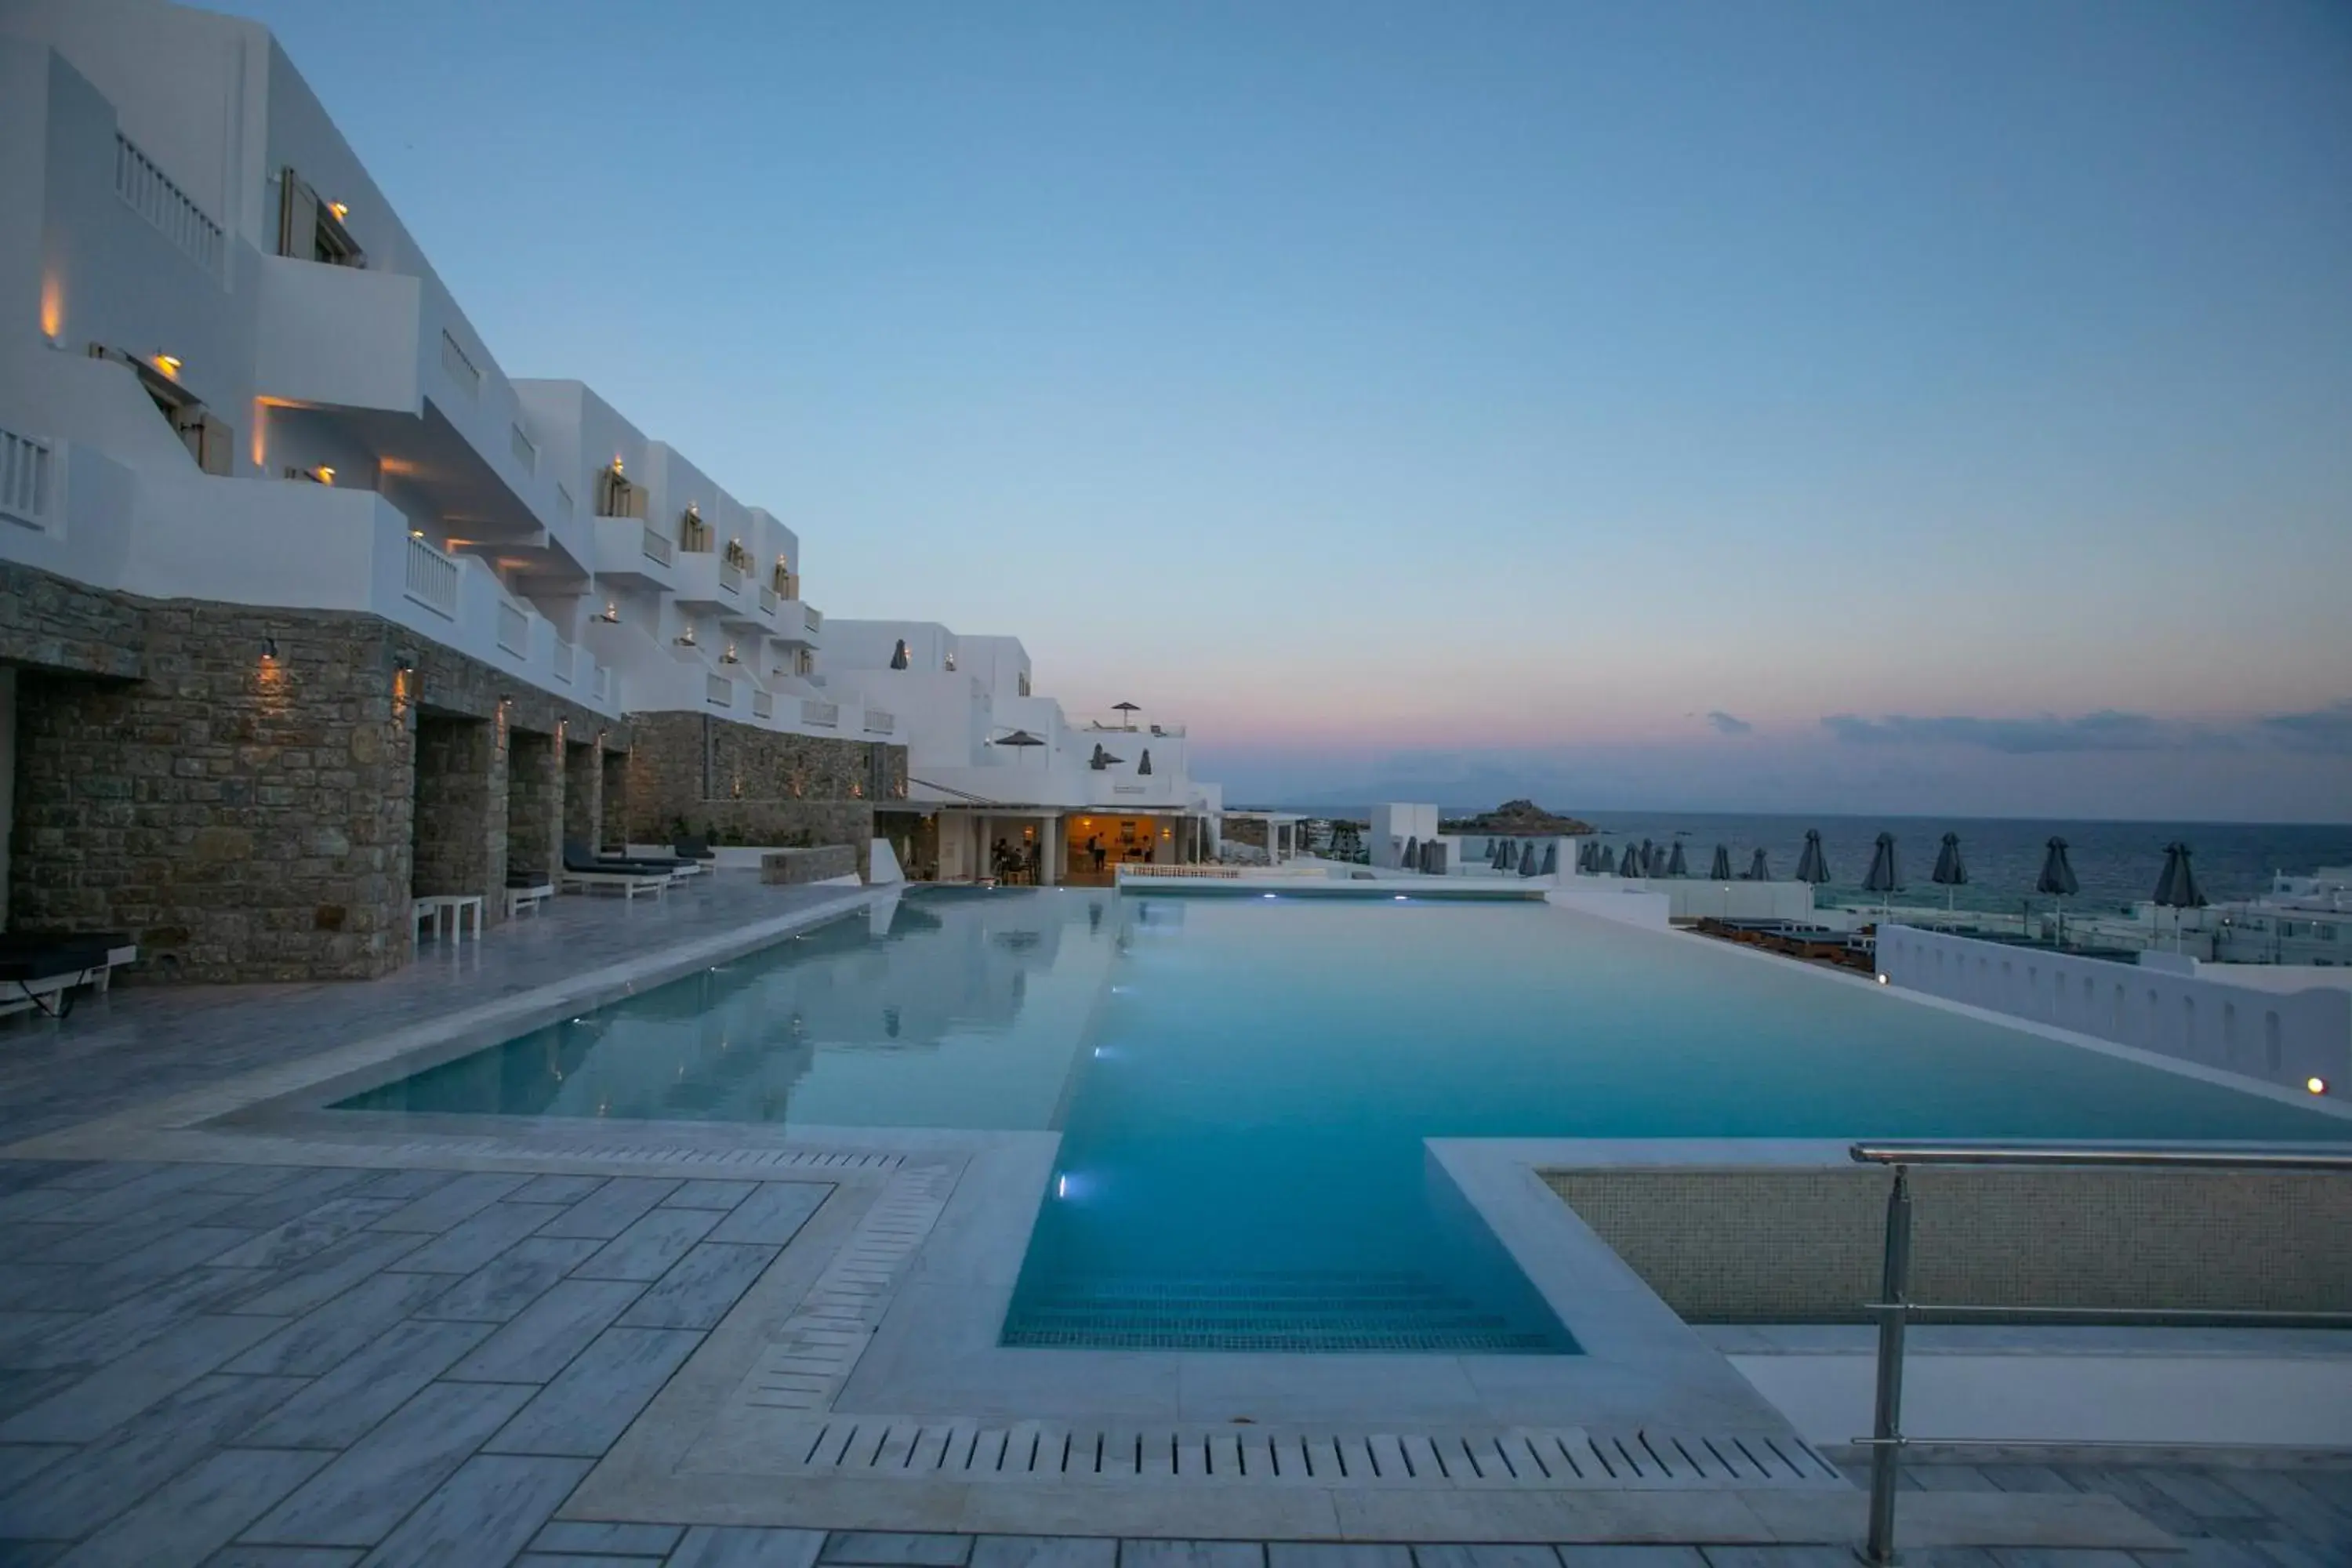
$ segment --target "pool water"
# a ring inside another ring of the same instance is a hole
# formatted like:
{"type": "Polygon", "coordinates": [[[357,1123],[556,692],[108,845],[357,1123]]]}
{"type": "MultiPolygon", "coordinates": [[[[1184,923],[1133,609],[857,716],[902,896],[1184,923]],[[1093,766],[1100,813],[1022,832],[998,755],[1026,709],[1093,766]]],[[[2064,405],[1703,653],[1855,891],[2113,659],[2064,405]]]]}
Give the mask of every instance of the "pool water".
{"type": "Polygon", "coordinates": [[[2352,1123],[1748,958],[1534,905],[1159,897],[1072,889],[916,894],[731,963],[342,1101],[347,1109],[1059,1131],[1063,1140],[1002,1337],[1012,1345],[1145,1349],[1573,1352],[1575,1342],[1423,1156],[1425,1137],[1951,1137],[2350,1140],[2352,1123]]]}

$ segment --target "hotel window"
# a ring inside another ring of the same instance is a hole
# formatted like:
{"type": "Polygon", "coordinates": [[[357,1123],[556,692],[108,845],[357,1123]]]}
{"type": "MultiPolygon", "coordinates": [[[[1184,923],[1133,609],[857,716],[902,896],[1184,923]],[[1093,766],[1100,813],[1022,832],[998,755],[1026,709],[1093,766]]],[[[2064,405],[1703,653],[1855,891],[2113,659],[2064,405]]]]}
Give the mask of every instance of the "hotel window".
{"type": "Polygon", "coordinates": [[[680,517],[679,546],[683,552],[708,552],[711,547],[711,535],[709,528],[699,514],[698,505],[690,502],[680,517]]]}
{"type": "Polygon", "coordinates": [[[367,258],[346,227],[337,204],[321,201],[313,189],[289,165],[281,170],[278,255],[329,265],[364,268],[367,258]]]}
{"type": "Polygon", "coordinates": [[[798,600],[797,582],[788,563],[780,557],[775,563],[772,574],[772,587],[781,598],[787,600],[798,600]]]}
{"type": "MultiPolygon", "coordinates": [[[[226,477],[235,473],[236,434],[232,427],[211,415],[204,403],[157,365],[94,342],[89,348],[90,357],[124,364],[131,369],[151,399],[200,468],[205,474],[226,477]]],[[[177,373],[178,361],[166,359],[163,362],[177,373]]]]}
{"type": "Polygon", "coordinates": [[[643,519],[645,512],[645,493],[625,479],[617,459],[614,465],[599,472],[595,489],[596,515],[603,517],[643,519]]]}
{"type": "Polygon", "coordinates": [[[1017,683],[1018,695],[1024,698],[1032,696],[1032,682],[1030,673],[1024,670],[1019,672],[1017,683]]]}

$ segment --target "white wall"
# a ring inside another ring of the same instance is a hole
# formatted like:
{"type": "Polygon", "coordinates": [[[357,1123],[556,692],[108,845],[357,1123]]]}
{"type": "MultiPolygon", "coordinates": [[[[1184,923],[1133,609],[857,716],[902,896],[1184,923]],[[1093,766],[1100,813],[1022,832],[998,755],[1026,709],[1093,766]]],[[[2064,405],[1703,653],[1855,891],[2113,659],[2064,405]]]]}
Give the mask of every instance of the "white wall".
{"type": "Polygon", "coordinates": [[[2315,1075],[2327,1082],[2331,1098],[2352,1098],[2352,991],[2331,987],[2280,994],[2216,979],[2211,969],[2193,976],[1891,925],[1878,933],[1877,967],[1895,985],[2286,1087],[2298,1088],[2315,1075]]]}
{"type": "Polygon", "coordinates": [[[1403,841],[1409,837],[1425,842],[1437,836],[1438,809],[1434,804],[1391,804],[1374,805],[1370,809],[1367,847],[1371,866],[1399,868],[1403,841]]]}

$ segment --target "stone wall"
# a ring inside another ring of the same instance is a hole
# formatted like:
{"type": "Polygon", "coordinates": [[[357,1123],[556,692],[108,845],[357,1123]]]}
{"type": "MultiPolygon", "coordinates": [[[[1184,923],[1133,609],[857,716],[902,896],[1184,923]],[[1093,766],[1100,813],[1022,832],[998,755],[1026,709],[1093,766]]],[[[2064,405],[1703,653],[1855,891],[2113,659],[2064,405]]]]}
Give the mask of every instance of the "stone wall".
{"type": "Polygon", "coordinates": [[[19,665],[13,833],[7,871],[11,927],[25,931],[128,931],[142,952],[125,980],[287,981],[375,977],[412,957],[411,890],[481,893],[497,920],[509,813],[504,754],[494,743],[499,721],[583,740],[593,773],[596,744],[626,746],[628,729],[372,616],[152,600],[95,591],[37,572],[0,564],[0,658],[19,665]],[[415,859],[418,720],[429,719],[425,860],[415,859]]]}
{"type": "Polygon", "coordinates": [[[870,858],[875,799],[901,797],[905,791],[906,748],[845,739],[777,733],[705,715],[656,712],[634,717],[623,819],[628,841],[668,843],[681,819],[692,833],[716,828],[729,841],[746,843],[841,843],[852,846],[862,876],[870,858]]]}
{"type": "Polygon", "coordinates": [[[560,863],[560,842],[566,819],[566,770],[561,757],[562,743],[552,734],[514,730],[509,732],[507,766],[508,787],[507,868],[510,877],[529,876],[536,882],[551,882],[560,863]]]}
{"type": "Polygon", "coordinates": [[[1249,846],[1263,850],[1266,847],[1267,825],[1263,819],[1243,818],[1226,818],[1223,825],[1221,837],[1223,844],[1249,846]]]}
{"type": "Polygon", "coordinates": [[[31,567],[0,562],[0,663],[29,665],[55,670],[125,679],[135,678],[142,673],[144,631],[138,610],[121,596],[100,591],[31,567]]]}
{"type": "Polygon", "coordinates": [[[761,881],[772,884],[796,885],[817,883],[857,873],[856,858],[848,845],[832,844],[817,847],[779,849],[761,857],[761,881]]]}
{"type": "Polygon", "coordinates": [[[593,743],[569,740],[563,746],[564,785],[562,838],[577,840],[593,850],[602,846],[604,767],[603,755],[593,743]]]}
{"type": "Polygon", "coordinates": [[[11,924],[21,931],[127,931],[137,938],[143,961],[127,979],[270,980],[373,977],[407,962],[412,733],[395,705],[390,626],[373,617],[171,602],[132,611],[147,679],[128,682],[34,668],[20,674],[15,824],[9,881],[11,924]]]}

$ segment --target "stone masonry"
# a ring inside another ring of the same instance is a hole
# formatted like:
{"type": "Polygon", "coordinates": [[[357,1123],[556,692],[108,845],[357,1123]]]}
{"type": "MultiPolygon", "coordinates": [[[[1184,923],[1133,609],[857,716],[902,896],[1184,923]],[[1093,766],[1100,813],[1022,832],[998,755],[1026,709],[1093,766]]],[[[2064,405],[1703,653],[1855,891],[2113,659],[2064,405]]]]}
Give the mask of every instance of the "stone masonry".
{"type": "Polygon", "coordinates": [[[563,744],[563,773],[562,838],[574,839],[594,849],[602,844],[604,759],[594,742],[566,739],[563,744]]]}
{"type": "Polygon", "coordinates": [[[756,844],[847,844],[854,849],[861,876],[868,869],[876,801],[904,795],[907,755],[905,747],[835,738],[779,734],[699,714],[658,713],[635,716],[627,769],[626,833],[633,842],[670,842],[681,819],[693,834],[716,829],[731,841],[756,844]]]}
{"type": "Polygon", "coordinates": [[[555,735],[516,730],[509,733],[507,762],[508,797],[507,869],[510,878],[530,877],[535,883],[551,882],[558,866],[566,815],[565,793],[568,774],[562,760],[562,742],[555,735]]]}
{"type": "MultiPolygon", "coordinates": [[[[0,658],[18,666],[16,773],[8,886],[10,927],[24,931],[127,931],[142,952],[125,980],[288,981],[373,978],[412,957],[411,890],[480,892],[497,920],[510,825],[501,725],[579,740],[588,758],[576,768],[601,778],[600,748],[627,745],[627,729],[372,616],[149,600],[90,590],[27,568],[0,565],[0,658]]],[[[564,806],[552,788],[525,805],[559,820],[564,806]]]]}

